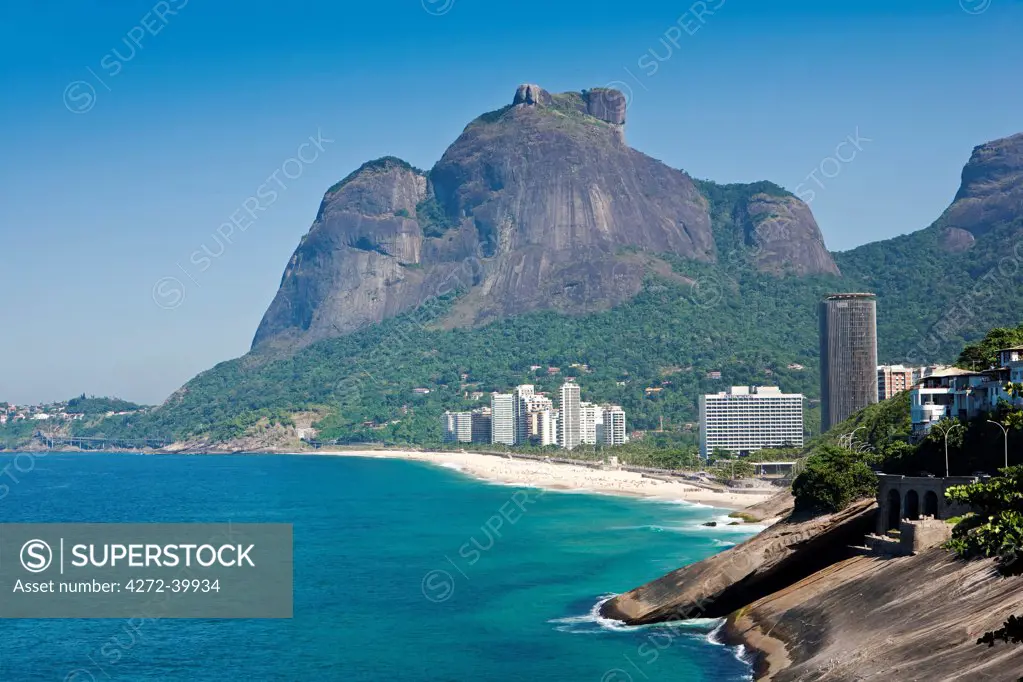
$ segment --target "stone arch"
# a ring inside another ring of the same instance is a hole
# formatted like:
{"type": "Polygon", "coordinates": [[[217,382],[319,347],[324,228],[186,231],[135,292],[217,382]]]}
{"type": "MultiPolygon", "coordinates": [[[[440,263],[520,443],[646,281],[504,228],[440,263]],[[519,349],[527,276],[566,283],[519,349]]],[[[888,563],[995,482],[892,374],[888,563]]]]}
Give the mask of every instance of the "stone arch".
{"type": "Polygon", "coordinates": [[[888,490],[887,499],[887,522],[886,531],[900,528],[901,508],[901,497],[898,491],[894,488],[888,490]]]}
{"type": "Polygon", "coordinates": [[[923,505],[923,514],[927,516],[932,516],[937,519],[938,515],[938,495],[933,491],[927,491],[924,496],[923,505]]]}
{"type": "Polygon", "coordinates": [[[906,493],[905,506],[905,517],[911,520],[915,520],[919,519],[920,502],[919,495],[916,490],[911,490],[906,493]]]}

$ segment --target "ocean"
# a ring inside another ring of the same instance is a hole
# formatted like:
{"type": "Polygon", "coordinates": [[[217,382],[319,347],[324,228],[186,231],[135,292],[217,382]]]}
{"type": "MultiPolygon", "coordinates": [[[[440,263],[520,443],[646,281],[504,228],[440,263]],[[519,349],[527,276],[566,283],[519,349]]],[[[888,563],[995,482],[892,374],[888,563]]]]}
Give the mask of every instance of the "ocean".
{"type": "Polygon", "coordinates": [[[478,482],[454,471],[416,462],[324,456],[161,456],[51,453],[0,457],[6,492],[0,500],[0,520],[5,523],[74,522],[220,522],[289,523],[294,525],[294,619],[286,620],[0,620],[0,680],[20,682],[178,681],[183,682],[382,680],[446,681],[497,680],[624,682],[749,680],[750,670],[741,650],[716,643],[714,620],[670,627],[625,628],[595,616],[600,601],[747,538],[756,528],[702,526],[727,512],[703,506],[578,493],[547,492],[478,482]],[[513,507],[501,526],[490,520],[513,507]]]}

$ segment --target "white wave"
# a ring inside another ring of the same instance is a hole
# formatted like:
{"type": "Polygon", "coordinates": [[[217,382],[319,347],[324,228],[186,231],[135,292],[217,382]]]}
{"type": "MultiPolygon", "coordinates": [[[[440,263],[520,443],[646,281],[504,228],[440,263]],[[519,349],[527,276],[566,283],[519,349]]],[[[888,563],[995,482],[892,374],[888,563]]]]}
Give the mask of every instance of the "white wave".
{"type": "Polygon", "coordinates": [[[734,547],[738,543],[719,539],[715,538],[711,540],[716,546],[723,547],[734,547]]]}
{"type": "Polygon", "coordinates": [[[706,639],[708,643],[717,646],[727,646],[722,638],[721,640],[720,634],[724,627],[725,623],[725,619],[719,619],[717,626],[707,634],[706,639]]]}
{"type": "Polygon", "coordinates": [[[597,601],[587,614],[548,620],[548,622],[556,625],[555,630],[563,632],[578,634],[594,634],[604,631],[621,631],[630,628],[621,621],[607,618],[600,615],[600,610],[603,604],[616,596],[616,594],[607,594],[599,597],[597,601]]]}
{"type": "Polygon", "coordinates": [[[650,524],[645,525],[625,526],[618,526],[609,528],[609,530],[626,530],[631,531],[636,530],[656,532],[664,532],[666,529],[662,526],[650,524]]]}
{"type": "Polygon", "coordinates": [[[682,621],[673,621],[641,625],[627,625],[622,621],[606,618],[600,615],[600,608],[617,594],[607,594],[599,597],[595,604],[586,614],[548,620],[559,631],[580,634],[591,634],[610,631],[616,632],[635,631],[650,629],[670,629],[693,630],[695,634],[702,634],[706,636],[712,631],[716,631],[724,623],[724,619],[718,618],[694,618],[682,621]]]}
{"type": "Polygon", "coordinates": [[[441,467],[461,472],[465,470],[464,466],[460,464],[448,462],[439,464],[441,467]]]}
{"type": "Polygon", "coordinates": [[[745,523],[735,518],[724,515],[720,515],[698,522],[689,524],[684,527],[689,531],[709,532],[718,532],[752,534],[758,533],[766,529],[769,526],[762,524],[755,524],[745,523]],[[709,522],[715,522],[716,526],[711,526],[703,525],[709,522]]]}
{"type": "Polygon", "coordinates": [[[669,502],[672,504],[674,504],[692,508],[702,508],[713,509],[717,508],[712,505],[696,502],[691,501],[683,499],[676,499],[669,502]]]}

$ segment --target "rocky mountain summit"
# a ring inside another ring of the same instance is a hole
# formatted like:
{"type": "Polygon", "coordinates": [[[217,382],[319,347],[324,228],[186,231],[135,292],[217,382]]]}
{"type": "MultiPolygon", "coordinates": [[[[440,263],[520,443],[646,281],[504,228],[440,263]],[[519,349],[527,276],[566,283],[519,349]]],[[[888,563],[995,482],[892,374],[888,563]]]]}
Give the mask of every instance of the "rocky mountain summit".
{"type": "MultiPolygon", "coordinates": [[[[555,94],[531,83],[518,86],[511,104],[473,120],[428,174],[394,157],[369,162],[327,191],[313,225],[289,261],[278,293],[259,326],[252,347],[299,348],[324,338],[342,335],[413,309],[431,298],[458,291],[461,295],[451,326],[472,325],[544,308],[575,314],[603,309],[633,298],[648,272],[670,270],[659,258],[668,256],[714,264],[720,256],[709,200],[690,176],[629,147],[625,142],[626,100],[622,92],[604,88],[555,94]]],[[[807,205],[776,186],[772,192],[751,195],[721,209],[726,230],[737,230],[738,240],[756,254],[751,266],[769,273],[797,275],[838,272],[807,205]]]]}
{"type": "Polygon", "coordinates": [[[1013,220],[1023,212],[1023,132],[975,147],[969,161],[962,171],[962,182],[953,202],[942,217],[948,228],[968,231],[974,238],[981,236],[998,224],[1013,220]]]}

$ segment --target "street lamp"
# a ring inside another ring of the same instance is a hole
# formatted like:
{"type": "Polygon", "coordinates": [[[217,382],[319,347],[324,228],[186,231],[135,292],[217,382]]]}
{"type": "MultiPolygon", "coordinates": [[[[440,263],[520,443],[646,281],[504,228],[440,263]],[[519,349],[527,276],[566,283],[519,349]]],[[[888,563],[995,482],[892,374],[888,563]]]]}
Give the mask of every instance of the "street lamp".
{"type": "Polygon", "coordinates": [[[1007,427],[999,422],[991,420],[985,420],[991,423],[997,425],[1003,432],[1004,448],[1005,456],[1005,467],[1008,468],[1008,460],[1007,437],[1007,427]]]}
{"type": "Polygon", "coordinates": [[[849,433],[842,436],[842,440],[847,439],[848,444],[844,447],[851,449],[854,436],[857,431],[861,429],[866,428],[865,425],[860,425],[855,428],[849,433]]]}
{"type": "Polygon", "coordinates": [[[945,447],[946,478],[949,477],[950,473],[948,454],[948,447],[947,438],[949,433],[954,429],[962,425],[957,421],[952,424],[944,428],[943,432],[945,447]]]}

